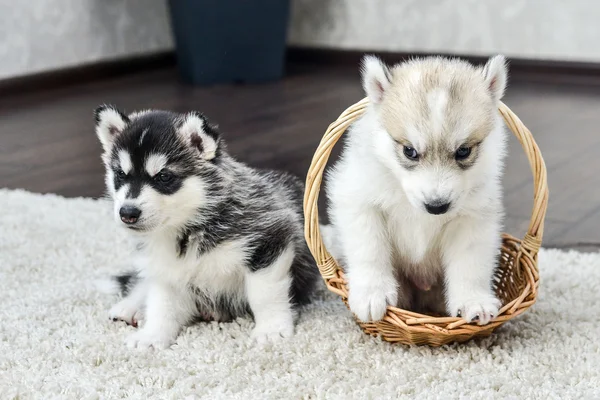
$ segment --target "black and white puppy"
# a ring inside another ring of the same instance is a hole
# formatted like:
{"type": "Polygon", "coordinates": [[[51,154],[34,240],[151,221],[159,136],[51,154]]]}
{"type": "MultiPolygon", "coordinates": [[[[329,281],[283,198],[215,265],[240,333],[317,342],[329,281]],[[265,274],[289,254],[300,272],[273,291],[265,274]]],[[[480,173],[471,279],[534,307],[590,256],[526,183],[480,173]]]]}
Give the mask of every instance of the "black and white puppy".
{"type": "Polygon", "coordinates": [[[115,278],[114,285],[125,297],[110,310],[110,318],[142,327],[126,340],[127,346],[142,348],[167,348],[172,344],[183,326],[199,319],[225,321],[249,314],[256,320],[252,336],[259,341],[292,336],[296,306],[307,302],[319,274],[303,237],[302,182],[286,173],[253,169],[230,157],[215,127],[200,113],[179,114],[166,111],[150,110],[127,115],[106,104],[96,110],[96,131],[104,150],[102,158],[106,168],[106,186],[114,204],[114,215],[118,224],[130,231],[136,243],[135,271],[115,278]]]}

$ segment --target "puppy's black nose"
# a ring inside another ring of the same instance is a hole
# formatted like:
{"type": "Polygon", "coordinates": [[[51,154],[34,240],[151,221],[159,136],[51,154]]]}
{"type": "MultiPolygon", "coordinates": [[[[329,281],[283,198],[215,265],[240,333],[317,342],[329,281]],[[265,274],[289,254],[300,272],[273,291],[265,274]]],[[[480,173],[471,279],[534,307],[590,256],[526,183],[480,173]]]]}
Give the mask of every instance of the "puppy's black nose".
{"type": "Polygon", "coordinates": [[[119,213],[120,216],[122,221],[127,224],[135,224],[138,220],[141,214],[141,210],[135,206],[127,205],[120,208],[119,213]]]}
{"type": "Polygon", "coordinates": [[[439,202],[426,203],[425,206],[427,212],[434,215],[438,215],[446,213],[449,209],[451,204],[450,202],[445,203],[441,202],[437,201],[439,202]]]}

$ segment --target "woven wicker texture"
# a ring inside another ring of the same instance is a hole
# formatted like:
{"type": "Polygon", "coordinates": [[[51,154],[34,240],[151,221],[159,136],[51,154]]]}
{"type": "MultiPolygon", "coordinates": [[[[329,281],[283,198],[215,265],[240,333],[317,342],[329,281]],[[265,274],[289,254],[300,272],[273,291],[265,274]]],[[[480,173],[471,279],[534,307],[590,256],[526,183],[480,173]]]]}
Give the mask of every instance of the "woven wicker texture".
{"type": "MultiPolygon", "coordinates": [[[[503,241],[499,263],[495,276],[495,284],[496,292],[503,305],[498,316],[487,325],[480,326],[455,317],[433,317],[389,306],[385,317],[379,322],[356,321],[366,334],[381,336],[385,341],[409,344],[438,346],[454,342],[464,342],[475,337],[489,336],[494,329],[525,311],[536,302],[539,282],[538,263],[538,252],[542,241],[544,222],[548,200],[547,174],[543,158],[533,136],[516,115],[502,102],[499,107],[499,111],[509,128],[519,140],[528,158],[533,176],[534,188],[533,208],[529,226],[525,237],[521,240],[507,234],[503,234],[503,241]]],[[[364,113],[368,104],[368,99],[363,99],[343,112],[336,121],[330,124],[315,153],[308,173],[304,200],[305,230],[306,240],[329,290],[339,295],[347,305],[348,290],[343,272],[324,246],[319,229],[318,208],[317,204],[325,167],[333,147],[351,124],[364,113]]]]}

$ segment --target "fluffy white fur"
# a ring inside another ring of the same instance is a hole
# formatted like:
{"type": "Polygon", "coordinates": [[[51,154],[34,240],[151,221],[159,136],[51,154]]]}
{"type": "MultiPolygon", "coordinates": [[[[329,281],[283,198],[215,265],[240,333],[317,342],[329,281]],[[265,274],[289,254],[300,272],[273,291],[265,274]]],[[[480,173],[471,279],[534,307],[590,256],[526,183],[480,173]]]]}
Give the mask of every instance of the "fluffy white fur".
{"type": "Polygon", "coordinates": [[[72,199],[0,189],[0,227],[0,399],[111,399],[115,398],[198,399],[329,399],[404,398],[557,399],[600,399],[600,353],[597,346],[600,333],[600,254],[543,250],[539,258],[541,281],[539,300],[530,310],[505,325],[488,339],[438,348],[392,345],[363,334],[339,297],[320,287],[318,299],[301,313],[293,339],[256,346],[250,336],[254,324],[250,318],[240,318],[230,323],[209,322],[185,328],[172,351],[144,352],[121,345],[122,338],[137,329],[107,320],[105,313],[115,299],[97,291],[92,281],[120,271],[121,256],[129,251],[128,235],[111,221],[111,204],[102,200],[72,199]],[[23,219],[23,209],[27,209],[27,221],[23,219]]]}
{"type": "Polygon", "coordinates": [[[150,176],[154,176],[160,172],[164,168],[167,166],[167,157],[163,154],[151,154],[145,162],[145,170],[150,176]]]}
{"type": "MultiPolygon", "coordinates": [[[[185,180],[183,186],[175,195],[165,196],[145,185],[137,198],[126,198],[130,188],[128,183],[116,190],[114,186],[114,169],[121,169],[126,175],[132,169],[131,157],[126,150],[118,150],[118,165],[112,165],[113,161],[108,158],[115,140],[127,124],[123,115],[112,109],[108,109],[98,115],[99,121],[96,128],[96,133],[103,145],[104,149],[103,159],[107,168],[105,180],[108,193],[114,201],[114,217],[116,222],[120,224],[119,210],[124,206],[134,206],[143,210],[140,222],[149,227],[160,227],[167,235],[172,234],[172,230],[179,228],[200,205],[210,201],[206,194],[205,186],[202,180],[196,177],[191,177],[185,180]],[[111,126],[118,126],[119,130],[111,131],[111,126]],[[103,120],[108,117],[108,121],[103,120]]],[[[188,140],[194,134],[201,136],[204,143],[208,143],[207,148],[202,149],[202,156],[206,159],[214,157],[214,151],[215,141],[202,131],[203,121],[190,114],[178,132],[188,140]]],[[[156,153],[150,156],[145,162],[144,167],[150,176],[155,176],[166,164],[166,155],[156,153]]],[[[138,117],[148,112],[141,112],[133,116],[138,117]]]]}
{"type": "Polygon", "coordinates": [[[291,337],[294,332],[294,314],[290,306],[288,289],[291,283],[288,271],[294,257],[294,250],[288,247],[270,267],[255,273],[245,272],[245,287],[250,306],[255,312],[256,326],[252,333],[253,337],[263,343],[269,340],[276,340],[281,336],[285,338],[291,337]]]}
{"type": "Polygon", "coordinates": [[[361,71],[364,76],[368,75],[369,79],[363,79],[363,88],[368,97],[374,104],[378,104],[382,101],[385,91],[389,89],[391,84],[389,77],[389,70],[377,57],[371,56],[366,56],[363,61],[361,71]]]}
{"type": "MultiPolygon", "coordinates": [[[[113,215],[117,224],[126,227],[119,214],[121,208],[127,206],[142,210],[137,225],[144,226],[144,232],[134,233],[144,246],[136,255],[133,261],[142,281],[136,285],[128,295],[109,310],[109,318],[142,327],[126,339],[128,347],[165,349],[171,346],[179,333],[198,313],[198,298],[189,290],[190,286],[199,289],[211,302],[226,296],[233,309],[241,310],[247,300],[257,322],[252,336],[260,342],[291,336],[294,330],[294,311],[291,306],[289,292],[291,283],[290,270],[295,254],[294,244],[290,243],[277,260],[262,270],[252,273],[246,264],[252,255],[251,237],[220,243],[217,247],[199,256],[198,243],[191,240],[184,257],[178,253],[177,238],[183,225],[196,221],[189,218],[202,218],[196,210],[216,200],[207,194],[206,182],[199,176],[188,176],[176,193],[165,195],[145,183],[138,196],[129,196],[130,184],[115,188],[114,171],[121,171],[127,175],[133,167],[131,155],[125,150],[117,149],[118,158],[110,157],[115,141],[129,122],[124,115],[112,109],[98,113],[96,132],[102,143],[105,153],[103,157],[106,167],[106,182],[108,193],[113,202],[113,215]]],[[[205,132],[204,121],[191,112],[185,117],[176,131],[205,161],[216,157],[217,141],[205,132]]],[[[143,168],[152,178],[166,167],[168,159],[164,154],[152,153],[144,161],[143,168]]],[[[147,111],[130,115],[134,119],[147,115],[147,111]]],[[[140,134],[139,146],[147,133],[148,128],[140,134]]],[[[219,315],[210,315],[211,318],[219,319],[219,315]]]]}
{"type": "Polygon", "coordinates": [[[110,148],[114,141],[115,135],[119,134],[126,127],[126,122],[122,115],[118,111],[111,108],[107,108],[101,111],[97,117],[101,121],[96,127],[96,133],[105,151],[110,148]]]}
{"type": "MultiPolygon", "coordinates": [[[[140,325],[144,318],[144,311],[147,295],[148,297],[148,288],[144,281],[134,287],[129,295],[110,308],[109,313],[109,318],[112,320],[118,320],[123,321],[132,326],[137,327],[140,325]]],[[[101,280],[108,285],[103,285],[103,292],[114,294],[120,292],[118,287],[112,280],[113,286],[108,286],[109,281],[101,280]]]]}
{"type": "Polygon", "coordinates": [[[293,313],[289,304],[289,266],[292,262],[287,255],[293,255],[292,248],[283,254],[273,266],[252,275],[242,263],[247,256],[240,240],[226,243],[198,259],[192,254],[182,259],[178,259],[174,249],[169,244],[168,238],[162,238],[160,234],[155,236],[149,246],[149,251],[137,260],[143,266],[140,270],[149,283],[146,287],[147,293],[139,293],[140,287],[111,309],[111,317],[127,321],[133,313],[136,323],[143,319],[143,328],[133,334],[125,341],[129,347],[143,347],[166,348],[172,345],[180,330],[194,313],[197,307],[194,298],[187,292],[187,285],[192,284],[208,293],[227,293],[232,303],[241,302],[235,297],[248,296],[249,303],[255,314],[256,324],[253,335],[258,342],[292,336],[294,328],[293,313]],[[144,316],[139,315],[145,307],[144,316]],[[124,310],[124,314],[119,314],[118,310],[124,310]]]}
{"type": "Polygon", "coordinates": [[[389,69],[374,57],[366,58],[363,67],[363,85],[371,104],[363,117],[351,127],[341,160],[336,163],[327,180],[332,226],[326,228],[325,239],[333,254],[346,268],[349,287],[349,306],[358,318],[365,321],[382,319],[388,305],[411,307],[415,290],[428,303],[440,303],[438,310],[486,325],[497,313],[500,304],[493,293],[492,280],[498,250],[503,215],[500,179],[505,148],[505,132],[496,108],[506,86],[506,70],[504,58],[500,56],[491,59],[483,70],[463,62],[438,58],[415,60],[389,69]],[[455,151],[466,143],[475,150],[472,166],[461,169],[452,157],[455,151]],[[449,211],[442,215],[431,215],[425,209],[425,204],[451,203],[449,211]],[[425,156],[414,162],[406,159],[402,149],[406,146],[425,156]],[[430,292],[431,287],[438,287],[437,292],[430,292]]]}
{"type": "Polygon", "coordinates": [[[179,133],[187,140],[192,140],[191,138],[195,135],[199,136],[202,140],[203,147],[202,152],[203,159],[210,160],[215,157],[217,149],[217,144],[215,140],[204,132],[204,121],[194,114],[190,112],[186,117],[182,125],[179,130],[179,133]]]}

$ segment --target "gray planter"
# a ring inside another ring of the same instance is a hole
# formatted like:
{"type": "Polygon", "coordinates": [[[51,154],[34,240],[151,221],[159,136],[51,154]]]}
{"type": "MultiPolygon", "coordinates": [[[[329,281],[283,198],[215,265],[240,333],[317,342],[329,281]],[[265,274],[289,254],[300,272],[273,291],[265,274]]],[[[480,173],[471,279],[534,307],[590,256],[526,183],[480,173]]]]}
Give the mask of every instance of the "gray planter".
{"type": "Polygon", "coordinates": [[[235,82],[261,82],[279,79],[283,76],[287,29],[289,17],[289,0],[170,0],[169,4],[175,41],[178,67],[181,77],[188,83],[202,85],[235,82]]]}

